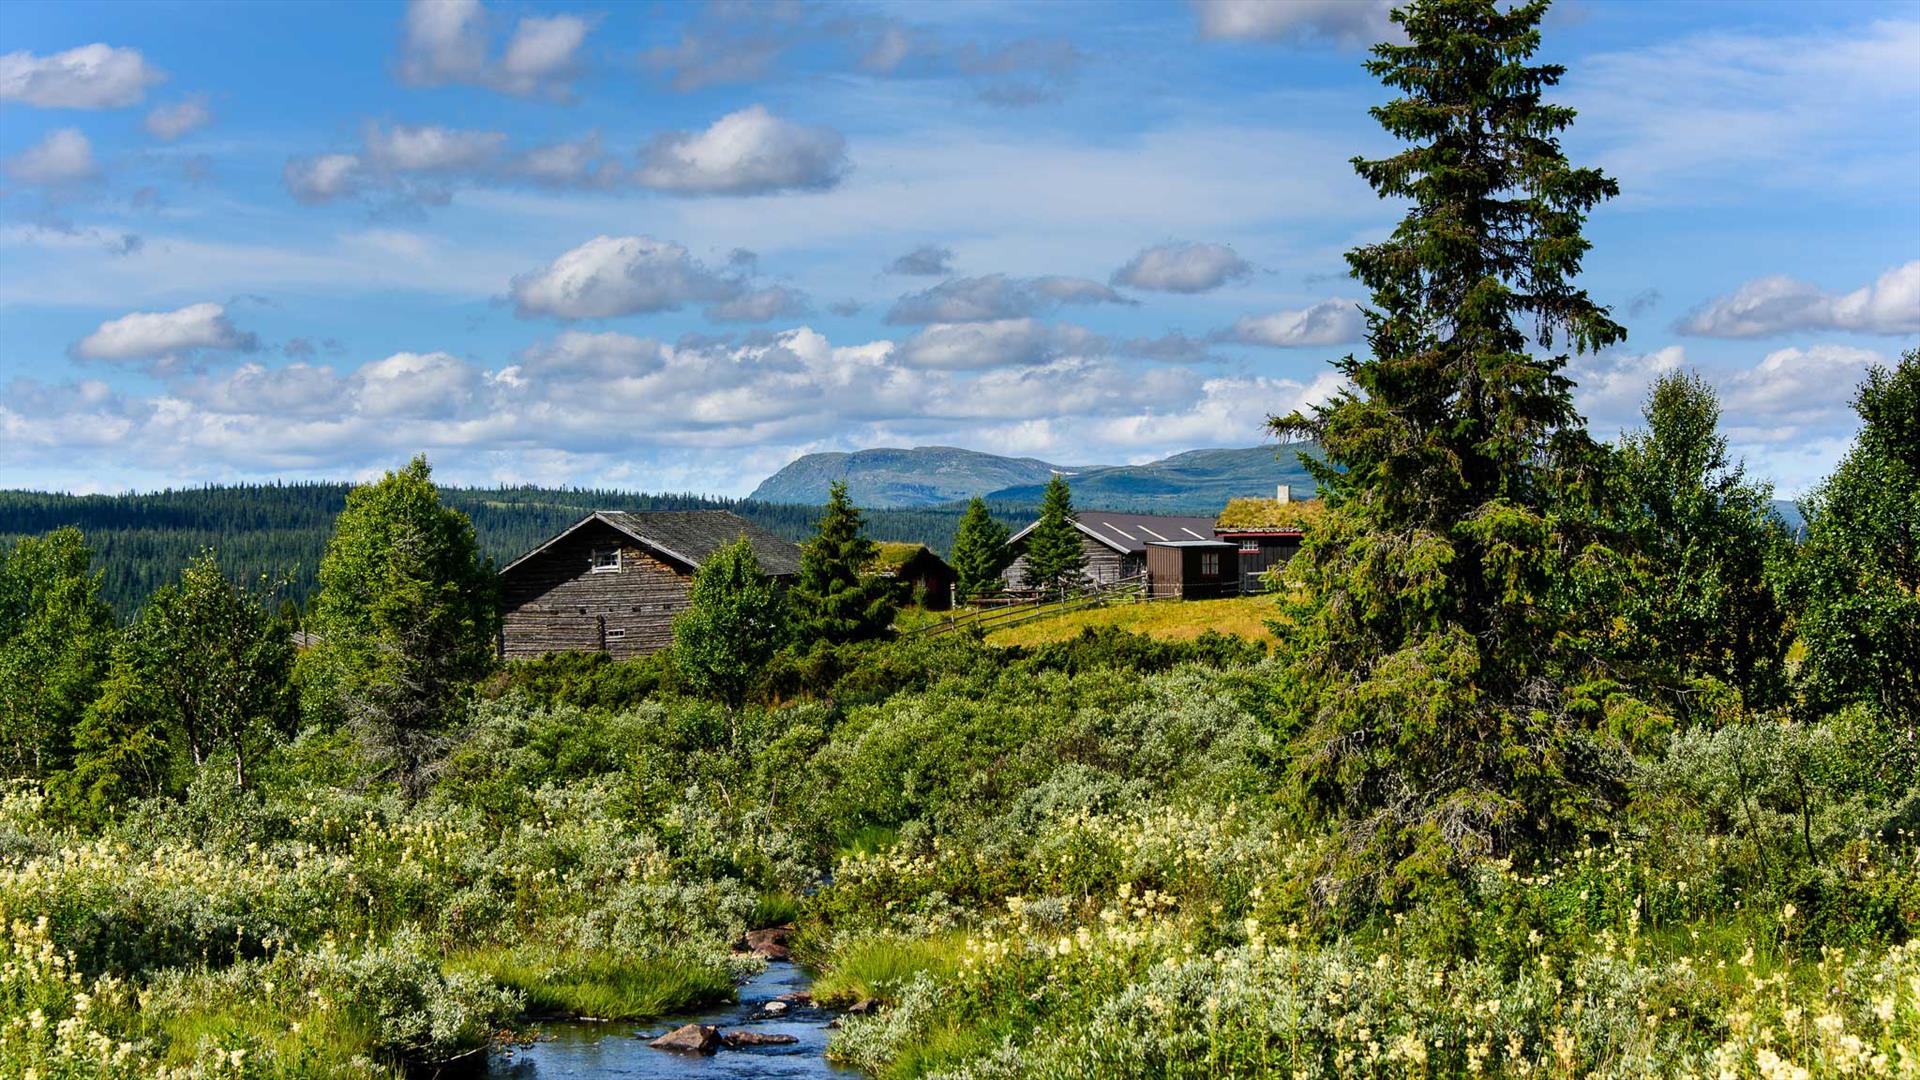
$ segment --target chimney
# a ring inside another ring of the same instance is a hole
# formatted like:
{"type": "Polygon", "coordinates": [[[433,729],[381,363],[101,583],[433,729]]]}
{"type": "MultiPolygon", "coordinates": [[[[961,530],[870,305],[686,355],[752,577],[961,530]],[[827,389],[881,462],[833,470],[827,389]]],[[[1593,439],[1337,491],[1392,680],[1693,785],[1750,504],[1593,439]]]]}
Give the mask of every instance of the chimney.
{"type": "Polygon", "coordinates": [[[1291,495],[1290,489],[1290,485],[1286,483],[1281,483],[1277,485],[1276,497],[1276,501],[1280,503],[1289,503],[1291,495]]]}

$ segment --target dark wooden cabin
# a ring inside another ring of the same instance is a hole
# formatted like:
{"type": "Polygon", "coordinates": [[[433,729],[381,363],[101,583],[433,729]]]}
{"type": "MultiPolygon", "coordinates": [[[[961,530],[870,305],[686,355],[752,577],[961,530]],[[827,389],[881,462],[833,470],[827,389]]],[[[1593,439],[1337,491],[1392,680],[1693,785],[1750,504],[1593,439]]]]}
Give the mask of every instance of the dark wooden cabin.
{"type": "MultiPolygon", "coordinates": [[[[1214,540],[1213,518],[1133,514],[1083,509],[1076,514],[1075,524],[1082,536],[1082,545],[1087,555],[1086,578],[1093,583],[1106,584],[1147,574],[1147,545],[1195,540],[1214,540]]],[[[1037,520],[1009,538],[1008,548],[1013,558],[1002,575],[1011,591],[1025,590],[1025,539],[1038,524],[1037,520]]]]}
{"type": "Polygon", "coordinates": [[[1315,500],[1294,500],[1290,498],[1244,498],[1230,500],[1216,522],[1215,531],[1217,538],[1237,544],[1242,592],[1250,593],[1264,591],[1272,586],[1271,571],[1283,565],[1299,551],[1307,530],[1323,511],[1322,504],[1315,500]]]}
{"type": "Polygon", "coordinates": [[[1216,540],[1182,540],[1147,544],[1147,592],[1152,598],[1214,599],[1241,595],[1241,585],[1237,544],[1216,540]]]}
{"type": "Polygon", "coordinates": [[[902,601],[918,603],[927,611],[945,611],[952,607],[957,571],[923,543],[880,542],[871,573],[892,578],[904,583],[909,591],[902,601]]]}
{"type": "Polygon", "coordinates": [[[504,614],[499,651],[504,659],[528,659],[559,651],[604,651],[617,660],[657,651],[670,643],[672,618],[688,607],[693,573],[710,554],[746,535],[764,572],[776,579],[789,579],[799,571],[799,547],[727,511],[643,512],[595,512],[504,568],[500,573],[504,614]]]}

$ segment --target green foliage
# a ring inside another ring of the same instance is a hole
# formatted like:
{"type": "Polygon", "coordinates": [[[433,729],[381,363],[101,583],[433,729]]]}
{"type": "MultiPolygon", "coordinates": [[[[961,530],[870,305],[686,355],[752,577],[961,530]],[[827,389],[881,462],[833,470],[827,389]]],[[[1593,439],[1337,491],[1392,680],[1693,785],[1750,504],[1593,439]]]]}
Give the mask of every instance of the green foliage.
{"type": "Polygon", "coordinates": [[[236,589],[209,551],[183,570],[178,584],[161,587],[116,645],[107,682],[77,730],[74,766],[53,785],[63,806],[79,820],[100,820],[134,797],[176,790],[171,775],[187,775],[217,755],[231,758],[235,785],[245,787],[251,765],[290,733],[295,714],[290,681],[294,658],[291,627],[271,613],[272,589],[236,589]],[[177,752],[185,761],[168,761],[177,752]]]}
{"type": "Polygon", "coordinates": [[[1051,592],[1058,591],[1083,577],[1087,564],[1087,557],[1075,521],[1075,513],[1068,484],[1064,476],[1056,473],[1046,486],[1039,519],[1025,537],[1025,585],[1051,592]]]}
{"type": "Polygon", "coordinates": [[[874,542],[866,537],[861,512],[849,499],[845,482],[835,482],[813,537],[803,545],[799,575],[791,591],[796,639],[803,642],[823,641],[834,644],[885,637],[902,598],[895,580],[865,574],[879,552],[874,542]]]}
{"type": "Polygon", "coordinates": [[[737,709],[763,674],[763,668],[784,643],[789,631],[787,598],[762,572],[748,540],[744,536],[710,556],[695,574],[689,609],[674,620],[674,659],[686,687],[694,693],[711,696],[737,709]]]}
{"type": "Polygon", "coordinates": [[[604,1020],[639,1020],[727,1000],[734,991],[732,972],[724,964],[687,957],[629,956],[613,952],[558,951],[542,948],[504,948],[479,951],[454,958],[449,966],[456,970],[481,974],[504,987],[519,992],[534,1015],[591,1017],[604,1020]]]}
{"type": "Polygon", "coordinates": [[[1613,762],[1552,685],[1582,682],[1592,636],[1612,631],[1595,609],[1618,588],[1618,560],[1586,525],[1585,494],[1598,455],[1575,413],[1556,340],[1585,351],[1621,341],[1625,331],[1571,282],[1589,245],[1580,234],[1586,213],[1618,190],[1600,171],[1569,166],[1556,141],[1574,113],[1541,100],[1563,69],[1534,63],[1544,2],[1503,9],[1491,0],[1437,0],[1396,10],[1408,43],[1376,45],[1367,69],[1404,95],[1371,111],[1388,133],[1413,145],[1387,158],[1353,163],[1380,195],[1414,204],[1389,239],[1348,253],[1352,273],[1373,291],[1368,320],[1371,355],[1335,364],[1355,388],[1310,411],[1273,422],[1282,436],[1316,438],[1329,460],[1311,463],[1328,509],[1287,574],[1295,601],[1273,627],[1295,661],[1288,677],[1307,729],[1289,779],[1299,813],[1341,823],[1328,881],[1345,880],[1347,902],[1390,901],[1502,851],[1533,856],[1587,828],[1614,798],[1613,762]]]}
{"type": "Polygon", "coordinates": [[[1005,584],[1001,575],[1007,558],[1006,544],[1009,534],[1007,527],[994,519],[981,498],[973,497],[960,520],[949,561],[956,571],[955,602],[962,603],[1001,592],[1005,584]]]}
{"type": "Polygon", "coordinates": [[[1834,473],[1807,501],[1807,535],[1790,588],[1807,657],[1801,671],[1803,688],[1817,709],[1829,710],[1851,702],[1867,703],[1904,735],[1903,761],[1909,770],[1920,769],[1920,608],[1920,350],[1908,350],[1893,369],[1873,368],[1854,402],[1863,424],[1855,444],[1834,473]]]}
{"type": "Polygon", "coordinates": [[[78,529],[59,528],[43,537],[20,539],[0,557],[0,756],[0,772],[9,777],[44,778],[59,772],[69,763],[74,729],[96,693],[115,634],[111,614],[99,597],[101,577],[91,566],[91,553],[78,529]]]}
{"type": "Polygon", "coordinates": [[[481,687],[484,695],[495,698],[519,691],[532,699],[587,708],[614,709],[630,708],[658,694],[680,690],[680,680],[671,649],[619,661],[602,652],[558,652],[533,660],[507,662],[481,687]]]}
{"type": "MultiPolygon", "coordinates": [[[[1789,639],[1786,613],[1777,599],[1773,579],[1792,554],[1790,538],[1771,507],[1771,488],[1745,479],[1743,467],[1729,460],[1725,438],[1718,431],[1720,408],[1713,390],[1695,374],[1671,373],[1656,381],[1643,409],[1647,430],[1624,435],[1615,458],[1613,501],[1641,568],[1625,612],[1638,634],[1621,660],[1665,669],[1652,676],[1677,690],[1688,679],[1710,675],[1739,689],[1753,706],[1765,707],[1780,703],[1784,693],[1784,661],[1789,639]]],[[[1671,693],[1668,698],[1684,708],[1685,694],[1671,693]]]]}
{"type": "Polygon", "coordinates": [[[327,714],[345,717],[406,789],[416,794],[422,789],[423,771],[440,753],[444,729],[477,678],[493,664],[499,618],[492,565],[481,557],[470,521],[458,511],[442,505],[424,457],[416,457],[406,468],[350,492],[319,570],[321,591],[313,603],[310,624],[319,641],[307,660],[314,672],[307,684],[327,714]]]}

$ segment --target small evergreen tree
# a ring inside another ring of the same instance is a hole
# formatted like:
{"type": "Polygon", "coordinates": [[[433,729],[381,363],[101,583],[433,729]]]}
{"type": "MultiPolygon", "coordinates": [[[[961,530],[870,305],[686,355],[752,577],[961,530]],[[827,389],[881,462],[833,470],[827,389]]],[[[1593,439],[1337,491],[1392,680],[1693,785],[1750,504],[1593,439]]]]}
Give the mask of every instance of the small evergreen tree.
{"type": "Polygon", "coordinates": [[[1798,614],[1798,632],[1808,651],[1799,675],[1814,708],[1826,712],[1854,702],[1867,705],[1892,724],[1908,770],[1920,770],[1920,349],[1906,351],[1893,369],[1874,367],[1853,402],[1863,424],[1854,444],[1831,477],[1806,500],[1807,536],[1791,581],[1790,602],[1798,614]]]}
{"type": "Polygon", "coordinates": [[[385,763],[409,794],[418,794],[445,741],[445,733],[475,681],[493,666],[499,620],[494,570],[480,554],[471,523],[461,512],[442,505],[426,459],[420,455],[405,468],[350,491],[319,569],[320,591],[313,602],[309,625],[320,641],[301,661],[313,671],[304,681],[317,698],[323,718],[342,717],[351,722],[371,755],[385,763]]]}
{"type": "Polygon", "coordinates": [[[787,605],[779,587],[764,575],[748,540],[743,537],[712,554],[695,573],[689,609],[673,621],[674,660],[686,685],[696,693],[718,699],[736,710],[745,700],[769,660],[782,647],[787,636],[787,605]]]}
{"type": "Polygon", "coordinates": [[[1079,531],[1075,524],[1075,513],[1068,484],[1064,476],[1055,473],[1045,488],[1039,521],[1026,536],[1024,578],[1028,586],[1050,592],[1060,591],[1083,578],[1088,562],[1079,531]]]}
{"type": "Polygon", "coordinates": [[[1001,573],[1006,563],[1006,544],[1009,532],[1006,526],[992,517],[983,499],[976,496],[971,499],[958,525],[950,562],[956,572],[956,601],[961,603],[1000,592],[1004,585],[1001,573]]]}
{"type": "Polygon", "coordinates": [[[851,502],[845,482],[835,481],[830,488],[830,498],[816,526],[815,535],[803,545],[799,575],[791,596],[796,636],[803,642],[823,641],[834,644],[884,637],[893,623],[899,600],[895,582],[866,573],[879,552],[876,544],[864,535],[864,521],[858,508],[851,502]]]}
{"type": "Polygon", "coordinates": [[[92,554],[79,530],[61,527],[43,536],[22,538],[0,557],[0,756],[0,768],[8,777],[46,779],[69,765],[74,729],[100,686],[115,633],[111,612],[100,597],[103,576],[91,568],[92,554]]]}

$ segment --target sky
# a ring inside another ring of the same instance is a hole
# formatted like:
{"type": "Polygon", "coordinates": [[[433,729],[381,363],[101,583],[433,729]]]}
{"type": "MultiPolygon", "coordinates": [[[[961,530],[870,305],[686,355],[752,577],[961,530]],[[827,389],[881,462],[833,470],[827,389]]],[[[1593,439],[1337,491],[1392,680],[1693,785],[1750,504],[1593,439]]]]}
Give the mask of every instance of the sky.
{"type": "MultiPolygon", "coordinates": [[[[14,2],[0,9],[0,487],[95,492],[270,479],[364,479],[427,452],[442,482],[562,484],[739,495],[800,453],[882,446],[951,445],[1072,465],[1143,462],[1189,448],[1260,444],[1266,418],[1324,399],[1341,385],[1328,363],[1362,348],[1364,290],[1347,277],[1343,251],[1385,237],[1404,208],[1378,200],[1349,162],[1396,149],[1366,112],[1391,96],[1362,69],[1368,44],[1392,35],[1385,5],[1367,0],[1198,0],[1192,3],[526,3],[459,0],[340,4],[14,2]]],[[[1694,369],[1721,391],[1724,429],[1753,474],[1796,496],[1828,474],[1857,428],[1847,402],[1865,371],[1920,343],[1920,3],[1635,3],[1564,0],[1548,14],[1540,58],[1568,68],[1552,98],[1579,111],[1565,151],[1619,179],[1622,195],[1593,213],[1583,285],[1630,330],[1625,344],[1571,360],[1578,406],[1602,439],[1632,427],[1653,378],[1694,369]]]]}

